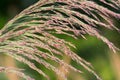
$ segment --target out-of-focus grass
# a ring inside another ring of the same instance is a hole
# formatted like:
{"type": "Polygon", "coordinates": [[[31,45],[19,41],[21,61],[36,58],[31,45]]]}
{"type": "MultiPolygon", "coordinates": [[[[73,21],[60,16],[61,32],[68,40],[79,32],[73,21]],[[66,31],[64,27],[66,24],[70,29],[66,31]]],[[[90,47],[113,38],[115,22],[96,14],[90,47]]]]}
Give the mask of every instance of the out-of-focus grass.
{"type": "Polygon", "coordinates": [[[0,29],[4,26],[7,21],[7,17],[3,16],[0,16],[0,29]]]}
{"type": "Polygon", "coordinates": [[[120,80],[120,54],[119,56],[120,53],[116,53],[118,54],[114,54],[110,55],[111,64],[115,74],[114,74],[116,78],[116,80],[120,80]]]}

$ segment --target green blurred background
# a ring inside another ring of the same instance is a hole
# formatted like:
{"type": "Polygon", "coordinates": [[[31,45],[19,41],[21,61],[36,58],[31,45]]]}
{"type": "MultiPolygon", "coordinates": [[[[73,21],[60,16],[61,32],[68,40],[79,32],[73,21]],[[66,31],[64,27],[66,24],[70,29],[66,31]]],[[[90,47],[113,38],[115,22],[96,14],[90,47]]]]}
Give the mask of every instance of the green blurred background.
{"type": "MultiPolygon", "coordinates": [[[[117,54],[115,54],[111,51],[109,49],[107,45],[100,40],[97,39],[97,38],[89,36],[90,35],[85,35],[87,39],[87,40],[84,39],[80,37],[80,39],[78,40],[73,40],[72,38],[68,37],[61,35],[63,36],[58,35],[61,37],[69,41],[70,41],[76,45],[77,49],[75,50],[74,51],[80,56],[91,63],[93,65],[94,69],[100,77],[104,80],[120,80],[120,52],[117,52],[117,54]]],[[[17,14],[25,8],[32,4],[33,4],[39,0],[0,0],[0,29],[11,19],[17,14]]],[[[37,79],[35,80],[47,80],[40,75],[35,72],[25,65],[16,61],[10,57],[3,54],[0,54],[0,66],[7,66],[12,67],[10,66],[24,68],[26,69],[25,73],[32,76],[33,77],[37,79]]],[[[102,34],[106,37],[112,42],[119,48],[120,48],[120,33],[117,32],[113,30],[114,31],[108,30],[106,29],[101,27],[102,34]]],[[[70,77],[69,80],[96,80],[94,76],[90,73],[82,69],[81,66],[79,66],[71,62],[71,64],[72,64],[78,68],[86,72],[82,74],[78,74],[73,72],[70,73],[70,77]]],[[[15,74],[8,74],[0,73],[0,80],[21,80],[23,79],[19,79],[15,74]]],[[[42,66],[40,64],[39,67],[43,69],[51,78],[51,80],[56,80],[59,78],[57,78],[53,75],[54,73],[47,70],[42,66]]],[[[120,23],[116,22],[118,27],[120,26],[120,23]]]]}

